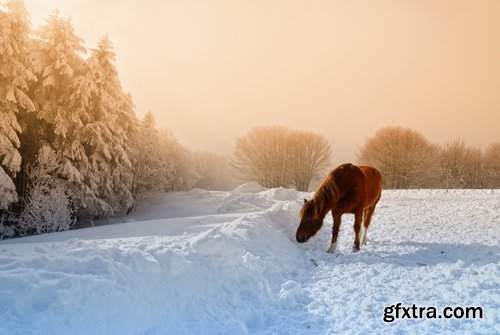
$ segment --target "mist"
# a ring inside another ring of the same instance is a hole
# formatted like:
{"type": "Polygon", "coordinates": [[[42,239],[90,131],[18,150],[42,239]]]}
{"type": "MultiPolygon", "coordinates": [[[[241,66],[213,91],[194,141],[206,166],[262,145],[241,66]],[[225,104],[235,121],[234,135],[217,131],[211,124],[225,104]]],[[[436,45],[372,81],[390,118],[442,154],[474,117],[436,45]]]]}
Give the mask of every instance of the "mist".
{"type": "Polygon", "coordinates": [[[500,107],[500,20],[500,4],[496,1],[384,1],[380,2],[306,1],[216,1],[212,2],[114,1],[26,1],[35,25],[54,8],[59,8],[62,15],[71,16],[77,30],[90,48],[105,31],[117,50],[117,65],[124,88],[133,95],[137,115],[152,111],[159,125],[170,128],[181,142],[191,148],[226,154],[231,153],[236,138],[255,126],[280,125],[319,132],[332,143],[334,162],[353,161],[360,146],[381,126],[399,125],[415,128],[434,142],[443,143],[454,138],[465,138],[470,144],[482,147],[499,139],[500,107]]]}

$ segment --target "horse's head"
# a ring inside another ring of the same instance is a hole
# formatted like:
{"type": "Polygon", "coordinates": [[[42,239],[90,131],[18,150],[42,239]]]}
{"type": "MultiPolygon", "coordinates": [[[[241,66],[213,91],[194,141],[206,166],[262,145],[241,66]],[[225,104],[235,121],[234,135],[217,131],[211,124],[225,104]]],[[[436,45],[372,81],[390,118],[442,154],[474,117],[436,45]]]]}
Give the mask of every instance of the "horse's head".
{"type": "Polygon", "coordinates": [[[322,227],[323,220],[319,218],[318,211],[315,204],[313,200],[308,201],[304,199],[304,203],[302,208],[300,212],[300,216],[301,220],[298,228],[296,234],[296,238],[297,242],[302,243],[307,242],[310,238],[316,234],[318,230],[322,227]]]}

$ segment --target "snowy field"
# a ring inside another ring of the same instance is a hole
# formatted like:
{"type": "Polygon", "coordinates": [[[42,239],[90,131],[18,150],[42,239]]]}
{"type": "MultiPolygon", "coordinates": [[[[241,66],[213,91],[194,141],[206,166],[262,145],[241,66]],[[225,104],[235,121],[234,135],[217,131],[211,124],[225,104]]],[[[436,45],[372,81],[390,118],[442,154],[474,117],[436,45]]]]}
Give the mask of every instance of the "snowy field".
{"type": "Polygon", "coordinates": [[[278,189],[265,190],[254,184],[246,184],[231,192],[212,192],[200,190],[167,194],[148,200],[124,223],[0,242],[0,334],[344,334],[500,334],[500,267],[499,263],[500,217],[500,191],[466,190],[385,191],[375,213],[367,245],[358,253],[351,253],[353,239],[352,216],[344,215],[336,255],[327,254],[332,222],[329,214],[323,228],[315,238],[302,246],[294,240],[302,198],[311,196],[294,190],[278,189]],[[447,306],[477,306],[483,309],[483,319],[453,319],[404,318],[384,323],[384,308],[398,303],[407,306],[435,307],[439,312],[447,306]]]}

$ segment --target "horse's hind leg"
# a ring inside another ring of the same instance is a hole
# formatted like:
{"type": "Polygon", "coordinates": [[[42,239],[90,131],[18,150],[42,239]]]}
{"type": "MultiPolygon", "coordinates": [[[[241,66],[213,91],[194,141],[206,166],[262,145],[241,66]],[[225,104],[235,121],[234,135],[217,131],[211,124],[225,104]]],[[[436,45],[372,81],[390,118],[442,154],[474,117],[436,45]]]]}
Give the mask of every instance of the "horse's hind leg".
{"type": "Polygon", "coordinates": [[[355,236],[353,248],[353,251],[356,252],[360,250],[360,240],[361,230],[361,226],[363,219],[363,211],[359,211],[355,213],[354,228],[355,236]]]}
{"type": "Polygon", "coordinates": [[[375,205],[374,205],[370,207],[366,209],[365,208],[364,215],[363,224],[364,228],[362,234],[361,243],[362,245],[366,245],[367,241],[367,231],[371,222],[371,219],[375,209],[375,205]]]}

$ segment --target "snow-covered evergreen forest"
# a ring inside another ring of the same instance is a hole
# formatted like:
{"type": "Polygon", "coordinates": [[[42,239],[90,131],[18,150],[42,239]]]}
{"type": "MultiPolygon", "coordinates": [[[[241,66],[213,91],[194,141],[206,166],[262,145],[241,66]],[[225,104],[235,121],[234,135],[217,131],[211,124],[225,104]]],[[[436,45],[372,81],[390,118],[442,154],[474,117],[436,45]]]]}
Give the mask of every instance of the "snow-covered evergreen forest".
{"type": "Polygon", "coordinates": [[[141,121],[136,115],[132,97],[122,88],[115,62],[115,54],[112,44],[105,35],[95,47],[88,49],[74,30],[71,20],[54,11],[41,27],[31,27],[28,13],[22,1],[7,1],[0,4],[0,236],[22,235],[69,229],[77,219],[84,217],[108,217],[121,211],[132,210],[136,200],[145,194],[158,191],[185,190],[196,186],[225,187],[212,178],[211,185],[203,185],[210,173],[204,164],[221,173],[225,165],[223,157],[207,153],[193,153],[179,143],[169,130],[157,128],[152,112],[148,112],[141,121]]]}

